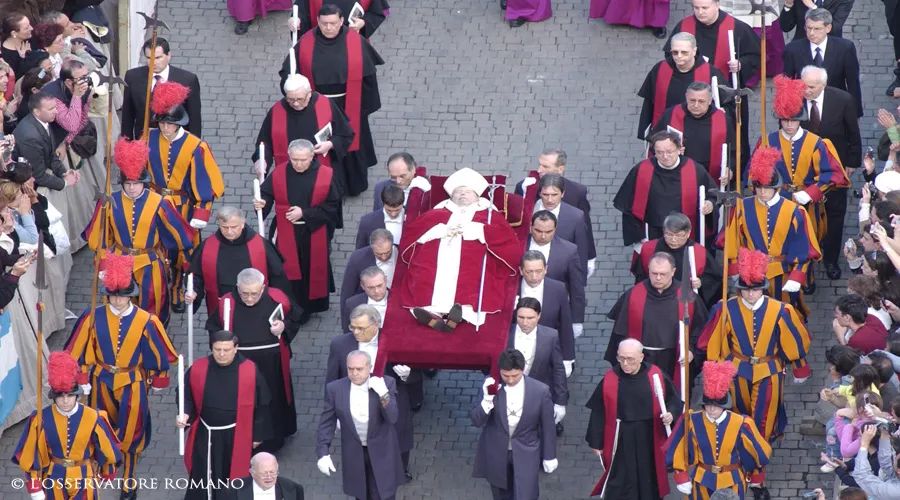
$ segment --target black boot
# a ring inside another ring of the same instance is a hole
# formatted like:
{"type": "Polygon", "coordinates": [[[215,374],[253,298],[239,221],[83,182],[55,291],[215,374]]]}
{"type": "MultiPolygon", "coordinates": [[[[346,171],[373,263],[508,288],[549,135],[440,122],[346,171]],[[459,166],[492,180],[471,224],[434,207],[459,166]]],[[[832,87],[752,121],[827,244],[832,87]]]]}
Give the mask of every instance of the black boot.
{"type": "Polygon", "coordinates": [[[523,26],[526,22],[526,18],[520,18],[509,20],[508,23],[510,27],[515,28],[523,26]]]}
{"type": "Polygon", "coordinates": [[[239,22],[236,24],[234,32],[238,35],[243,35],[247,33],[248,31],[249,25],[250,25],[252,21],[248,21],[246,22],[239,22]]]}
{"type": "Polygon", "coordinates": [[[668,36],[668,32],[666,27],[662,27],[660,28],[652,28],[652,32],[655,38],[660,39],[664,39],[668,36]]]}
{"type": "Polygon", "coordinates": [[[507,8],[507,0],[500,0],[500,6],[502,10],[506,10],[507,8]]]}
{"type": "Polygon", "coordinates": [[[894,97],[894,92],[900,85],[900,63],[898,63],[898,67],[893,70],[895,77],[894,81],[892,82],[885,92],[888,97],[894,97]]]}

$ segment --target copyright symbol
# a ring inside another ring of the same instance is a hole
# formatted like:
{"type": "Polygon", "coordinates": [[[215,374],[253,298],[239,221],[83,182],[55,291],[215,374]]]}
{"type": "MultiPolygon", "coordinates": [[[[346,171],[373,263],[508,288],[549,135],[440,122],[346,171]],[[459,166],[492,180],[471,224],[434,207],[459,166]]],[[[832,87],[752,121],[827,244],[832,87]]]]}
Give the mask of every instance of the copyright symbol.
{"type": "Polygon", "coordinates": [[[24,479],[20,478],[13,478],[11,482],[11,486],[16,490],[24,488],[25,484],[25,483],[24,479]]]}

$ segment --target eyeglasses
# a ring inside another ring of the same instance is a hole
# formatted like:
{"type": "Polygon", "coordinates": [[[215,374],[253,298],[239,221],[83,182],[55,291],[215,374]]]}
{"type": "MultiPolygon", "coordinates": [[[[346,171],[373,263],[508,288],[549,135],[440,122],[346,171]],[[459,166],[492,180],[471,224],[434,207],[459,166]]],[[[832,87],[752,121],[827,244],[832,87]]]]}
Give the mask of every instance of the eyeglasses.
{"type": "Polygon", "coordinates": [[[278,473],[277,469],[273,471],[254,471],[255,475],[262,477],[277,477],[278,473]]]}
{"type": "Polygon", "coordinates": [[[369,329],[375,325],[369,325],[365,327],[357,327],[351,326],[350,328],[351,332],[364,332],[369,329]]]}
{"type": "Polygon", "coordinates": [[[285,97],[285,100],[289,103],[299,104],[302,103],[308,99],[311,94],[307,94],[309,95],[299,98],[291,98],[285,97]]]}
{"type": "Polygon", "coordinates": [[[239,289],[239,294],[241,298],[245,298],[250,299],[258,298],[262,295],[263,291],[263,290],[258,291],[260,292],[248,292],[240,291],[239,289]]]}
{"type": "Polygon", "coordinates": [[[679,156],[679,152],[676,148],[676,150],[665,151],[655,150],[655,156],[660,157],[660,156],[664,157],[679,156]]]}
{"type": "Polygon", "coordinates": [[[640,357],[630,357],[616,356],[616,358],[619,362],[620,363],[634,363],[639,362],[643,359],[640,357]]]}

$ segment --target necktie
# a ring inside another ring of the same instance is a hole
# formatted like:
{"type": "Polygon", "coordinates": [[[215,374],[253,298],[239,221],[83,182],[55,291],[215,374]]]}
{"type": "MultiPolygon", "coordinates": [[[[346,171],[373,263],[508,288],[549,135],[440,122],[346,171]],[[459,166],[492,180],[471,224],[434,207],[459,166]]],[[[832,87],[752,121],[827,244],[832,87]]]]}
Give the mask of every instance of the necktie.
{"type": "Polygon", "coordinates": [[[818,67],[822,67],[823,65],[823,58],[821,50],[819,47],[816,47],[815,52],[814,60],[814,64],[818,67]]]}
{"type": "Polygon", "coordinates": [[[810,115],[809,120],[807,126],[807,130],[814,133],[818,134],[819,129],[821,120],[820,112],[818,106],[817,101],[813,100],[811,103],[810,115]]]}

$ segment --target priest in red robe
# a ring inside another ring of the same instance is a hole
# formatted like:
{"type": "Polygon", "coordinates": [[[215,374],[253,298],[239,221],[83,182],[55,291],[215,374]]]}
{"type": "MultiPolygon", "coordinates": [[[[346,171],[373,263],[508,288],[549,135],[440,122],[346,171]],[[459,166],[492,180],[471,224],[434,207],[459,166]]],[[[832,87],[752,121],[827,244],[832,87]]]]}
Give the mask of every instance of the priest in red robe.
{"type": "Polygon", "coordinates": [[[404,229],[400,246],[400,256],[409,267],[400,290],[402,306],[410,310],[419,322],[441,331],[449,332],[463,320],[478,326],[485,321],[486,316],[503,310],[507,279],[516,278],[522,253],[522,245],[500,210],[490,206],[490,200],[478,196],[490,188],[487,180],[471,168],[463,168],[447,178],[443,188],[451,197],[414,220],[404,229]]]}

